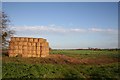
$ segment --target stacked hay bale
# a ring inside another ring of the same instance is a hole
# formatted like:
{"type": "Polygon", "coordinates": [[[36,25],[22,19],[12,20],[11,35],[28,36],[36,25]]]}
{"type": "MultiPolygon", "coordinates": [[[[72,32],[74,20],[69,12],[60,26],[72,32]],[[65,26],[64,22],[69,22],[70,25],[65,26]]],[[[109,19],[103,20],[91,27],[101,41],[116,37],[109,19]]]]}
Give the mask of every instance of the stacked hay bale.
{"type": "Polygon", "coordinates": [[[11,40],[9,44],[9,55],[8,53],[9,57],[23,56],[21,57],[45,57],[49,55],[49,43],[45,40],[47,39],[39,38],[33,38],[19,37],[11,37],[11,40]]]}

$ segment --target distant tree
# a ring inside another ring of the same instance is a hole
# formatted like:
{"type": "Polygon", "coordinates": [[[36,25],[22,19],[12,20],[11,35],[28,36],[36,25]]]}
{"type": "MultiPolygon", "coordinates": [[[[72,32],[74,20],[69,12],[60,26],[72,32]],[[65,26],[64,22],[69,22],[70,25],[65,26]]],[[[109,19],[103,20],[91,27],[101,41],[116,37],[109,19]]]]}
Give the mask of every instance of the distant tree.
{"type": "Polygon", "coordinates": [[[3,13],[5,12],[0,12],[0,33],[1,31],[0,36],[1,40],[0,40],[2,44],[1,43],[2,47],[3,48],[7,47],[8,43],[8,39],[12,36],[14,36],[12,35],[16,32],[15,31],[10,29],[9,27],[10,23],[9,25],[10,21],[7,15],[8,14],[3,13]]]}

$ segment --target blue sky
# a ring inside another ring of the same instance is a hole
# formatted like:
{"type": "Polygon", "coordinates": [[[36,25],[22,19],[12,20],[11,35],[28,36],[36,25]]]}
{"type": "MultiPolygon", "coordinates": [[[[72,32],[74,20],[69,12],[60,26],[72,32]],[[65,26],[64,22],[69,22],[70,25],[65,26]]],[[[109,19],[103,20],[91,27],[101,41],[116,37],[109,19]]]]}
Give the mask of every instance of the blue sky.
{"type": "Polygon", "coordinates": [[[12,30],[13,28],[16,32],[15,36],[34,37],[38,37],[36,38],[42,37],[47,39],[50,44],[50,47],[55,48],[86,48],[90,47],[105,48],[116,48],[118,45],[118,3],[116,2],[65,2],[67,3],[63,2],[3,2],[2,7],[3,11],[7,13],[11,21],[11,24],[13,24],[11,27],[12,30]]]}
{"type": "Polygon", "coordinates": [[[119,2],[119,0],[4,0],[1,2],[119,2]]]}

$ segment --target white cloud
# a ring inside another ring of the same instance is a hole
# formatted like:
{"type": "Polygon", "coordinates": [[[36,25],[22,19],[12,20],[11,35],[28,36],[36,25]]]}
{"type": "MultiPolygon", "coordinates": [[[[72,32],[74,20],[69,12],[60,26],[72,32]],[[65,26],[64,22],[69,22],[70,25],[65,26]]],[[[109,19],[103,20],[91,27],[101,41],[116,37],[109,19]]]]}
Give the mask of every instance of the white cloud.
{"type": "Polygon", "coordinates": [[[79,29],[75,28],[76,29],[70,29],[70,31],[77,32],[85,32],[87,30],[83,29],[79,29]]]}
{"type": "Polygon", "coordinates": [[[73,32],[85,32],[86,30],[85,29],[73,28],[69,29],[65,28],[61,28],[55,26],[55,24],[53,28],[53,24],[51,27],[51,25],[49,26],[20,26],[12,27],[13,30],[18,31],[41,31],[54,32],[62,33],[73,32]]]}
{"type": "Polygon", "coordinates": [[[108,29],[110,28],[106,29],[96,28],[89,28],[88,31],[93,32],[99,33],[103,33],[114,34],[118,34],[118,30],[114,29],[108,29]]]}
{"type": "Polygon", "coordinates": [[[48,33],[72,33],[70,32],[77,33],[85,33],[83,32],[87,33],[94,32],[104,33],[102,32],[111,33],[117,33],[118,31],[114,29],[109,29],[95,28],[84,29],[80,28],[62,28],[57,26],[53,24],[54,25],[46,26],[20,26],[12,27],[12,29],[16,31],[17,33],[17,31],[22,32],[29,32],[27,31],[32,32],[34,32],[39,33],[37,32],[48,33]]]}
{"type": "Polygon", "coordinates": [[[90,28],[89,31],[96,32],[101,32],[106,31],[104,29],[96,28],[90,28]]]}

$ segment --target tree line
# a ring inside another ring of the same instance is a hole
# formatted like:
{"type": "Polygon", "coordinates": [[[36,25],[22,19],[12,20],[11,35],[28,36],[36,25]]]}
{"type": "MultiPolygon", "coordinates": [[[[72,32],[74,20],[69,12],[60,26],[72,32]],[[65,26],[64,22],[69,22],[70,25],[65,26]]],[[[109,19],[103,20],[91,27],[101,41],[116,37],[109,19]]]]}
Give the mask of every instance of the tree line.
{"type": "Polygon", "coordinates": [[[14,36],[12,35],[16,32],[15,31],[10,29],[10,21],[8,15],[4,12],[0,11],[0,36],[1,40],[0,38],[0,44],[2,48],[7,48],[8,46],[9,40],[11,36],[14,36]]]}

